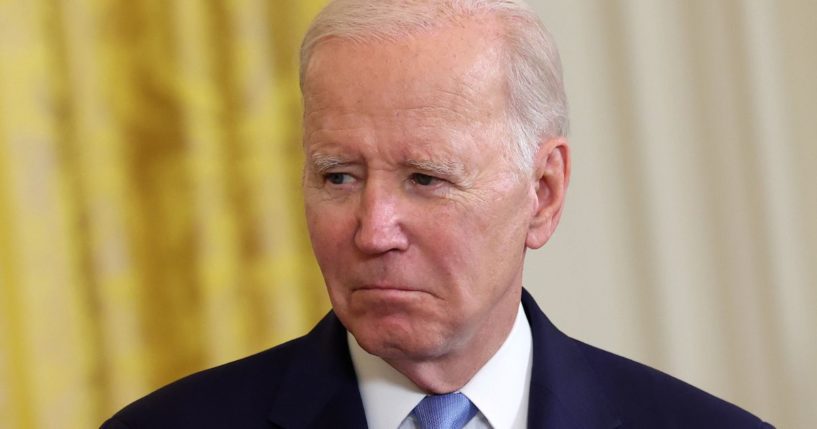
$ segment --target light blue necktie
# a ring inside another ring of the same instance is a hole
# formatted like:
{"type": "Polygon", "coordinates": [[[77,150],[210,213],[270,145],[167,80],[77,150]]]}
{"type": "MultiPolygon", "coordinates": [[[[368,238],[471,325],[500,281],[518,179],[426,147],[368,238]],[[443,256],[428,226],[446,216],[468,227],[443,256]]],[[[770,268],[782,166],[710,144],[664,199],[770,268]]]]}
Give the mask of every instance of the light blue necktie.
{"type": "Polygon", "coordinates": [[[417,421],[422,429],[461,429],[476,414],[477,409],[469,399],[462,393],[451,393],[442,395],[433,395],[427,396],[414,408],[413,413],[417,421]]]}

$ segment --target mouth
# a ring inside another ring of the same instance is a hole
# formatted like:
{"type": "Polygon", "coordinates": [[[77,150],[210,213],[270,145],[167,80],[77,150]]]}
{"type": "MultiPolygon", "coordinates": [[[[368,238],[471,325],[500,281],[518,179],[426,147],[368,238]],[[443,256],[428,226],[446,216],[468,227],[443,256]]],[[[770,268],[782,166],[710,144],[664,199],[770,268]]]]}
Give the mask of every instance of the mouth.
{"type": "Polygon", "coordinates": [[[417,299],[421,295],[432,295],[429,291],[414,287],[401,285],[385,284],[366,284],[357,288],[352,292],[364,296],[368,295],[373,298],[378,296],[378,299],[417,299]]]}
{"type": "Polygon", "coordinates": [[[423,292],[417,289],[402,286],[384,285],[364,285],[355,290],[357,291],[384,292],[423,292]]]}

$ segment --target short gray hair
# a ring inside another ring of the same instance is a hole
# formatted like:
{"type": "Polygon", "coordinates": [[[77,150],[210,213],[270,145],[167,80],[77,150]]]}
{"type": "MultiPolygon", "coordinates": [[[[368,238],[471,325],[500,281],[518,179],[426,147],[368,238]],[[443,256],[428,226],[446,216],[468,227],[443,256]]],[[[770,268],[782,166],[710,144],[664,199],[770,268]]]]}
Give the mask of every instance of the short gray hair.
{"type": "Polygon", "coordinates": [[[568,107],[564,90],[560,57],[551,36],[534,11],[522,0],[332,0],[316,17],[307,31],[301,47],[300,70],[300,82],[303,91],[305,75],[315,48],[328,38],[339,38],[363,43],[374,41],[393,41],[411,34],[441,26],[456,19],[486,14],[496,17],[500,23],[504,43],[503,60],[509,93],[508,128],[514,142],[510,149],[525,171],[531,168],[536,150],[543,139],[566,136],[568,129],[568,107]]]}

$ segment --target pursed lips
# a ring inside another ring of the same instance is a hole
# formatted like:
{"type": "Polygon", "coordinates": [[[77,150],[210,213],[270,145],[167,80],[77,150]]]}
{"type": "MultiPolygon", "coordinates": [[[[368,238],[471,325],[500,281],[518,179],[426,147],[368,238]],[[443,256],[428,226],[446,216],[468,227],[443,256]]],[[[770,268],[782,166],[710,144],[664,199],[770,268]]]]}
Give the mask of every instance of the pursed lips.
{"type": "Polygon", "coordinates": [[[397,295],[420,293],[431,293],[429,292],[418,288],[414,288],[400,285],[401,286],[380,284],[368,284],[356,288],[352,290],[353,293],[358,292],[397,295]]]}
{"type": "Polygon", "coordinates": [[[418,289],[402,286],[398,286],[375,284],[377,285],[364,285],[360,287],[355,289],[355,291],[390,291],[413,292],[423,292],[418,289]]]}

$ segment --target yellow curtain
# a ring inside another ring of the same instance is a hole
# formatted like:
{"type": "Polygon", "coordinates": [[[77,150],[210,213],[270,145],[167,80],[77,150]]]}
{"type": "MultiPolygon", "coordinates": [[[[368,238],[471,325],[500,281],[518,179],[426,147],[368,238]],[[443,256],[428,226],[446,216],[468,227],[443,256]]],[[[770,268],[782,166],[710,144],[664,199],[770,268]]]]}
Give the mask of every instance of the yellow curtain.
{"type": "Polygon", "coordinates": [[[305,234],[300,193],[300,102],[297,87],[297,46],[307,24],[325,1],[261,0],[209,1],[0,0],[0,428],[93,428],[119,407],[182,375],[257,351],[305,332],[329,308],[305,234]]]}

